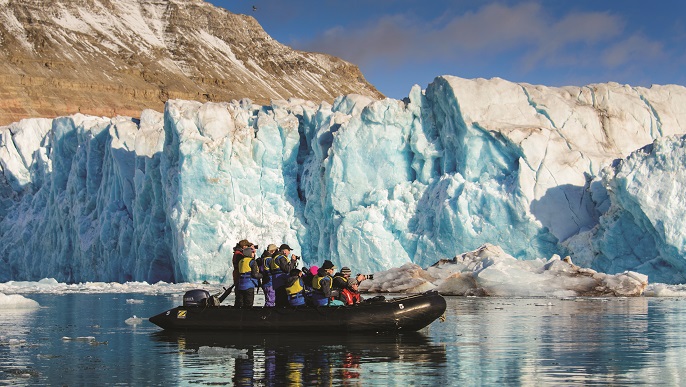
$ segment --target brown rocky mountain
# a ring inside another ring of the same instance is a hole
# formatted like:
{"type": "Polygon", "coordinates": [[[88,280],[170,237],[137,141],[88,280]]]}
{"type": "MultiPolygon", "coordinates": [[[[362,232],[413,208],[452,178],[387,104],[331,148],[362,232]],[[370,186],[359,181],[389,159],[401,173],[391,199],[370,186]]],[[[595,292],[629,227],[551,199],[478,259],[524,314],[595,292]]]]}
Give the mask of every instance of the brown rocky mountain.
{"type": "Polygon", "coordinates": [[[382,99],[382,94],[369,84],[355,65],[325,54],[296,51],[272,39],[253,17],[233,13],[200,0],[0,0],[0,126],[29,117],[52,117],[77,113],[107,116],[123,115],[137,117],[145,107],[161,111],[166,99],[183,99],[203,101],[229,101],[246,97],[263,105],[273,99],[302,98],[317,102],[331,101],[339,95],[355,93],[382,99]]]}

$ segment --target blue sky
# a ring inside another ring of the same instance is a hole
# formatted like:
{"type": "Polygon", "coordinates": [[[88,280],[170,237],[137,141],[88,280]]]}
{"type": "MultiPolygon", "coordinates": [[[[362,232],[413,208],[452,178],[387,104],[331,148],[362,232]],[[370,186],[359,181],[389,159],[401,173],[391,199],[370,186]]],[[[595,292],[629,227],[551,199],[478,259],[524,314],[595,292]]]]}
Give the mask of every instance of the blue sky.
{"type": "Polygon", "coordinates": [[[635,0],[554,1],[398,0],[207,0],[234,13],[253,15],[273,39],[300,50],[322,52],[340,57],[359,66],[367,80],[388,97],[400,99],[406,97],[414,83],[424,88],[437,76],[447,74],[467,78],[487,78],[498,77],[512,81],[552,86],[581,85],[613,81],[634,86],[649,86],[653,84],[686,84],[686,1],[668,0],[651,2],[635,0]]]}

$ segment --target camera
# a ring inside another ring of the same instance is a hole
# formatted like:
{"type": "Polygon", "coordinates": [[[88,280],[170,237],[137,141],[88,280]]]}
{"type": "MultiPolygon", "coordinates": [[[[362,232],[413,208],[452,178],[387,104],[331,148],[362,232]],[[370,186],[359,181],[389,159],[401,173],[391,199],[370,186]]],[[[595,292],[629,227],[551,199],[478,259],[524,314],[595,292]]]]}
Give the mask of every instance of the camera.
{"type": "Polygon", "coordinates": [[[373,280],[374,276],[373,274],[361,274],[359,273],[355,276],[358,277],[361,275],[363,275],[365,280],[366,279],[373,280]]]}
{"type": "Polygon", "coordinates": [[[252,247],[254,247],[254,250],[258,250],[259,249],[259,245],[256,244],[252,247]]]}

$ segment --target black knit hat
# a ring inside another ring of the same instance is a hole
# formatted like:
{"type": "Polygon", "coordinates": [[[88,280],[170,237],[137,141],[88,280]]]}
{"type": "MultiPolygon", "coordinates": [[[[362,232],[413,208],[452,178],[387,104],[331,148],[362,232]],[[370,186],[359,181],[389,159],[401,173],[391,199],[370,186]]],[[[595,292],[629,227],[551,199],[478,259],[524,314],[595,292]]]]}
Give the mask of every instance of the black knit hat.
{"type": "Polygon", "coordinates": [[[319,268],[324,269],[334,269],[337,267],[329,260],[325,260],[321,267],[319,268]]]}

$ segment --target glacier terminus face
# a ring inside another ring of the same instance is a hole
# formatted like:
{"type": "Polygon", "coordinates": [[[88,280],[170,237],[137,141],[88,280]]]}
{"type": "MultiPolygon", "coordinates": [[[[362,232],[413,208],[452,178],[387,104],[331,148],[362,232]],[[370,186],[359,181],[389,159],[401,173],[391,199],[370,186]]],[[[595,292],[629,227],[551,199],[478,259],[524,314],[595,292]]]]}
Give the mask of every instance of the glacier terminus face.
{"type": "Polygon", "coordinates": [[[163,113],[145,110],[139,119],[77,115],[52,119],[27,119],[0,129],[0,281],[52,278],[65,282],[104,281],[230,281],[232,248],[244,238],[260,245],[288,243],[308,266],[327,260],[365,274],[413,263],[424,267],[490,243],[521,261],[570,255],[576,264],[614,274],[629,270],[648,275],[651,282],[686,283],[685,169],[686,88],[675,86],[631,87],[612,83],[560,88],[518,84],[499,79],[468,79],[440,76],[423,91],[416,85],[406,100],[377,100],[355,95],[340,96],[333,105],[300,100],[276,101],[265,107],[246,100],[211,104],[170,99],[163,113]]]}

